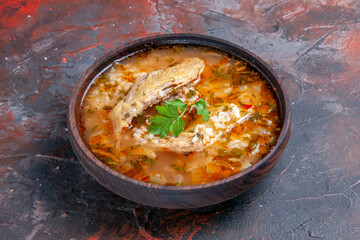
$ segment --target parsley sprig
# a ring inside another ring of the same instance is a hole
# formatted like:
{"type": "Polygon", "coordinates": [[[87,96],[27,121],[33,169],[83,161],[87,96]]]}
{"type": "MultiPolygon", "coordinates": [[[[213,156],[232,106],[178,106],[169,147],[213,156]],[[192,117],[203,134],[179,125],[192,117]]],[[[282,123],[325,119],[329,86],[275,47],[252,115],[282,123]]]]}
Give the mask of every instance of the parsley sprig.
{"type": "Polygon", "coordinates": [[[187,112],[193,104],[196,107],[198,115],[202,116],[205,121],[208,121],[210,112],[206,109],[207,105],[203,99],[200,99],[196,102],[190,105],[186,104],[179,99],[177,99],[170,101],[166,101],[163,106],[156,106],[157,112],[163,116],[157,115],[150,119],[151,123],[148,132],[152,132],[154,135],[158,135],[162,138],[166,137],[172,130],[173,136],[176,137],[184,130],[185,122],[182,118],[185,112],[187,112]]]}

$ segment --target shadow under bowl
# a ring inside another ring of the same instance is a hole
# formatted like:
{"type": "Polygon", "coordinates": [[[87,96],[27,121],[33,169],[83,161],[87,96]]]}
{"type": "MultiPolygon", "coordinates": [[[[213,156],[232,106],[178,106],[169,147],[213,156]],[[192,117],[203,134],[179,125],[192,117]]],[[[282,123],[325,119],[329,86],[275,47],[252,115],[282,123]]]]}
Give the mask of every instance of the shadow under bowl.
{"type": "Polygon", "coordinates": [[[130,45],[107,54],[92,65],[83,75],[75,87],[69,104],[68,119],[69,139],[76,155],[85,168],[99,183],[115,193],[127,199],[146,205],[157,207],[175,209],[196,208],[215,204],[232,198],[248,190],[264,178],[279,160],[287,144],[290,135],[291,125],[291,110],[290,105],[281,82],[274,72],[263,60],[244,48],[217,38],[194,34],[172,34],[148,38],[137,41],[130,45]],[[167,186],[148,183],[133,179],[119,173],[104,164],[90,151],[81,133],[80,125],[80,109],[83,97],[94,79],[100,74],[108,69],[115,60],[122,59],[135,53],[149,49],[168,45],[195,46],[211,48],[241,59],[260,72],[272,87],[278,99],[280,115],[282,121],[281,132],[276,143],[265,157],[249,168],[230,177],[217,181],[200,185],[178,186],[167,186]]]}

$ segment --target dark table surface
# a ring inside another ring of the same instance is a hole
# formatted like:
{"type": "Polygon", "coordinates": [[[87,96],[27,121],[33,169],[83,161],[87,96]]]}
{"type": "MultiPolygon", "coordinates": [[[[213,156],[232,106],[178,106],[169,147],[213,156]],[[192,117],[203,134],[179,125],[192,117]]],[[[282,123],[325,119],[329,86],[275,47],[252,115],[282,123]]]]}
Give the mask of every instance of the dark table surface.
{"type": "Polygon", "coordinates": [[[139,0],[135,1],[21,0],[2,0],[0,4],[0,225],[1,239],[154,239],[359,239],[360,233],[360,48],[360,2],[356,0],[282,1],[189,1],[139,0]],[[140,205],[117,196],[100,185],[86,172],[74,154],[68,140],[66,124],[67,106],[74,86],[84,71],[97,59],[113,49],[124,46],[140,38],[153,35],[179,32],[204,34],[225,39],[249,49],[270,64],[283,81],[292,103],[293,115],[292,136],[282,158],[270,174],[253,189],[231,200],[210,207],[188,210],[166,210],[140,205]]]}

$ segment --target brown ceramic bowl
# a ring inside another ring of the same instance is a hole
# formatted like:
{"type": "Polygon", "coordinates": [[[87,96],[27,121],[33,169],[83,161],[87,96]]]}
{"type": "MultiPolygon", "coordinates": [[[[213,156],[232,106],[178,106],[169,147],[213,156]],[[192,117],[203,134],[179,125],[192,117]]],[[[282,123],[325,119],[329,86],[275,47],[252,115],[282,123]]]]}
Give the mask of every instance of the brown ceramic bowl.
{"type": "Polygon", "coordinates": [[[156,207],[176,209],[193,208],[215,204],[232,198],[244,192],[252,187],[265,177],[274,166],[280,158],[287,144],[290,135],[291,123],[291,110],[281,82],[272,69],[262,60],[244,48],[223,40],[207,36],[188,34],[172,34],[143,39],[134,43],[127,47],[120,49],[108,54],[91,66],[83,75],[75,87],[69,106],[68,118],[69,138],[76,155],[87,171],[105,187],[123,197],[136,202],[156,207]],[[209,47],[221,51],[239,58],[245,61],[261,73],[273,88],[277,96],[280,107],[280,113],[282,121],[282,129],[276,145],[272,147],[267,156],[251,167],[239,173],[225,179],[214,182],[199,185],[185,186],[165,186],[148,183],[136,180],[123,175],[110,168],[101,162],[89,149],[80,131],[79,111],[84,96],[88,88],[96,76],[108,69],[115,60],[123,58],[136,52],[152,48],[167,45],[185,45],[209,47]]]}

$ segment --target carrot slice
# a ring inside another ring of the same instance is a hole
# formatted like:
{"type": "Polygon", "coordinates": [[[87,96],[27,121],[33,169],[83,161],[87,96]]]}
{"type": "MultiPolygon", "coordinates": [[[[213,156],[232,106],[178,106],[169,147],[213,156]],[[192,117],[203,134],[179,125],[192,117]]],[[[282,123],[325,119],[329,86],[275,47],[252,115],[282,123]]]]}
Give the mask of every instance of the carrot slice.
{"type": "Polygon", "coordinates": [[[89,143],[90,141],[90,145],[94,145],[100,143],[102,141],[103,137],[102,135],[97,135],[93,137],[91,137],[89,143]]]}
{"type": "Polygon", "coordinates": [[[96,154],[101,156],[110,158],[113,161],[118,163],[119,161],[120,163],[120,159],[117,158],[114,154],[101,149],[97,149],[99,148],[95,149],[92,149],[92,152],[96,154]]]}
{"type": "Polygon", "coordinates": [[[192,172],[191,176],[192,184],[195,185],[199,184],[206,183],[208,179],[208,175],[204,168],[202,167],[198,167],[192,172]]]}

